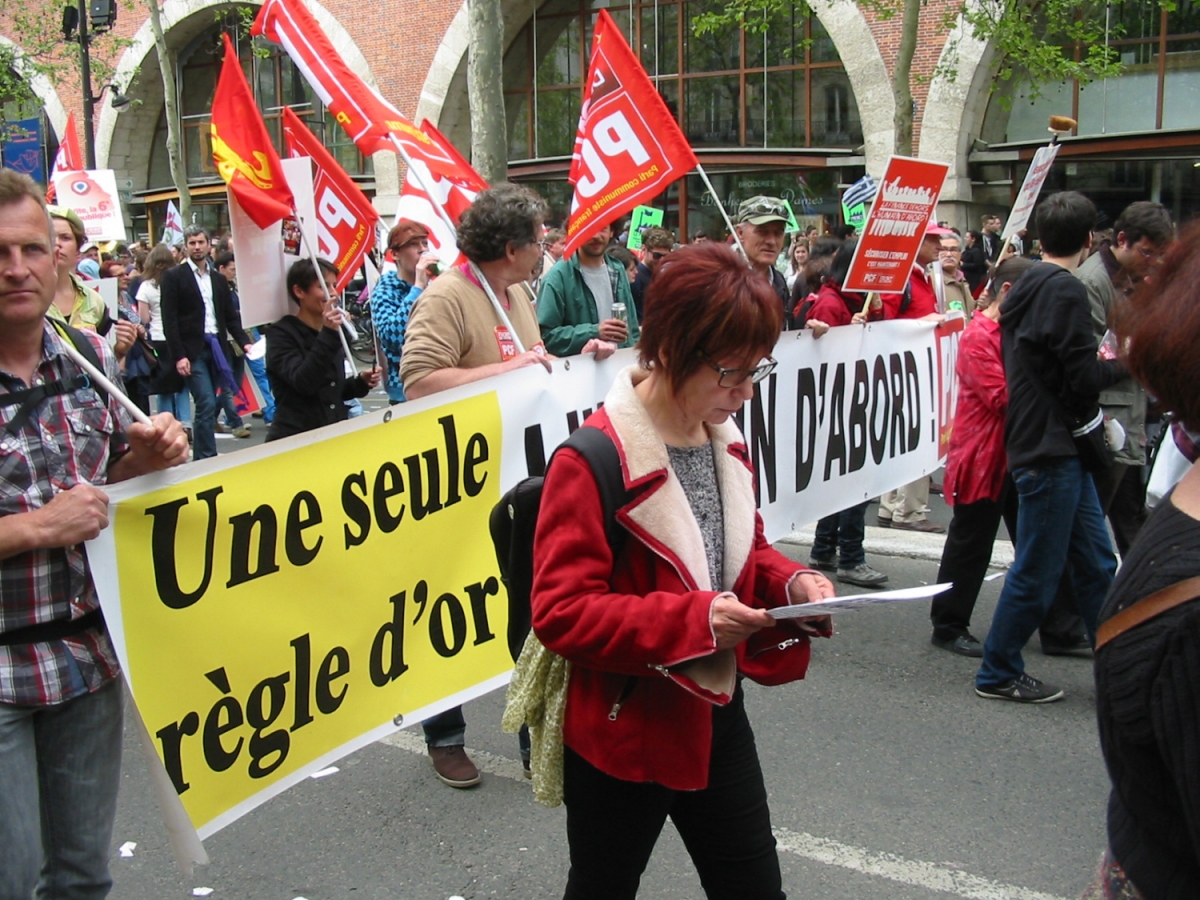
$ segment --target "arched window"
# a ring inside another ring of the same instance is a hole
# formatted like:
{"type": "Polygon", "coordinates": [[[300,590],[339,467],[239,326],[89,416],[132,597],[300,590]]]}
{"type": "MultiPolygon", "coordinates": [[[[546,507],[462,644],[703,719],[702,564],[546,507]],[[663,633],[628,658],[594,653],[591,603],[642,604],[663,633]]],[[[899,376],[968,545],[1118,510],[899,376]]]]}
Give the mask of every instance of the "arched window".
{"type": "MultiPolygon", "coordinates": [[[[364,175],[372,172],[370,159],[363,156],[327,112],[284,50],[277,45],[265,44],[268,54],[262,57],[253,52],[251,39],[241,36],[232,19],[213,26],[189,44],[179,53],[176,79],[179,92],[179,110],[183,135],[182,150],[189,184],[221,180],[213,164],[209,133],[212,101],[222,62],[222,32],[230,31],[244,72],[256,98],[258,107],[279,151],[283,151],[280,123],[283,106],[290,106],[325,144],[350,175],[364,175]]],[[[150,162],[148,183],[150,187],[166,187],[172,185],[166,148],[165,110],[160,116],[150,162]]]]}

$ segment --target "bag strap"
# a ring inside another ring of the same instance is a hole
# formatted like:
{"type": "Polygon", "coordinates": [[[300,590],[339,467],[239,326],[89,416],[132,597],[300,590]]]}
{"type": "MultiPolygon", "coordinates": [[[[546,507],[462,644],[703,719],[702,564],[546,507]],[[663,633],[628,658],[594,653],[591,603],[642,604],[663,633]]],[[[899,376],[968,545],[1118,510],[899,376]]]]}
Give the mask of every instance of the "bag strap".
{"type": "MultiPolygon", "coordinates": [[[[81,331],[57,319],[51,319],[51,324],[58,332],[61,337],[69,341],[82,356],[97,369],[103,372],[104,368],[94,346],[81,331]]],[[[92,387],[105,407],[107,407],[109,402],[108,394],[103,388],[93,384],[92,387]]]]}
{"type": "Polygon", "coordinates": [[[615,556],[620,547],[624,532],[617,522],[615,515],[618,508],[628,502],[630,495],[625,486],[619,454],[614,443],[606,433],[595,427],[585,425],[575,430],[563,445],[571,447],[585,458],[595,477],[599,491],[609,545],[615,556]]]}
{"type": "Polygon", "coordinates": [[[1104,645],[1125,632],[1173,608],[1200,596],[1200,575],[1177,583],[1154,593],[1126,608],[1101,624],[1097,632],[1095,647],[1096,652],[1104,645]]]}

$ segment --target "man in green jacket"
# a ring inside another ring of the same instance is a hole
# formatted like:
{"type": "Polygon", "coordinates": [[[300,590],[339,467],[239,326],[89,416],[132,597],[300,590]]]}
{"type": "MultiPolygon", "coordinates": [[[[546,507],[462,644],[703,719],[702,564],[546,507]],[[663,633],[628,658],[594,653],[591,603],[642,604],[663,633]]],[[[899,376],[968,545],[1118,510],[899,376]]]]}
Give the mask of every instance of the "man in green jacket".
{"type": "Polygon", "coordinates": [[[589,340],[598,339],[623,347],[630,347],[637,343],[639,331],[630,285],[624,268],[605,254],[613,232],[610,225],[605,227],[585,243],[576,254],[560,259],[543,277],[538,296],[537,311],[542,337],[548,352],[559,357],[580,354],[589,340]],[[614,303],[625,304],[625,320],[613,315],[614,303]]]}

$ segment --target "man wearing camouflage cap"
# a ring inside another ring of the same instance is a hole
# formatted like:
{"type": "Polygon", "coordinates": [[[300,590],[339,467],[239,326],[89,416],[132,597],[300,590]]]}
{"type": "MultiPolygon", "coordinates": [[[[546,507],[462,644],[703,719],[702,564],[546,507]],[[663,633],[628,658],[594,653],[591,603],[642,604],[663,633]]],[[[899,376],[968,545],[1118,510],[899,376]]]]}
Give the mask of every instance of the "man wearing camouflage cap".
{"type": "Polygon", "coordinates": [[[774,266],[783,246],[785,226],[789,219],[788,210],[783,201],[778,198],[759,195],[742,202],[737,210],[736,231],[751,267],[769,280],[779,298],[784,315],[785,328],[792,328],[789,313],[789,294],[784,276],[774,266]]]}

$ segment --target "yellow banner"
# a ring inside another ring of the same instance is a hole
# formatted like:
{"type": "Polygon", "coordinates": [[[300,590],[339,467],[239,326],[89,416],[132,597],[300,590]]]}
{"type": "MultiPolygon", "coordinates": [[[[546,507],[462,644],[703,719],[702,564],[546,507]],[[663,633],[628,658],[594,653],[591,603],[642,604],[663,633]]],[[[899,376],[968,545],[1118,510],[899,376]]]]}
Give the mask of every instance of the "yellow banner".
{"type": "Polygon", "coordinates": [[[114,536],[128,677],[144,721],[190,819],[199,830],[303,766],[401,715],[427,706],[511,669],[506,642],[507,604],[486,522],[500,495],[501,415],[496,393],[488,392],[376,427],[362,429],[124,500],[116,506],[114,536]]]}

